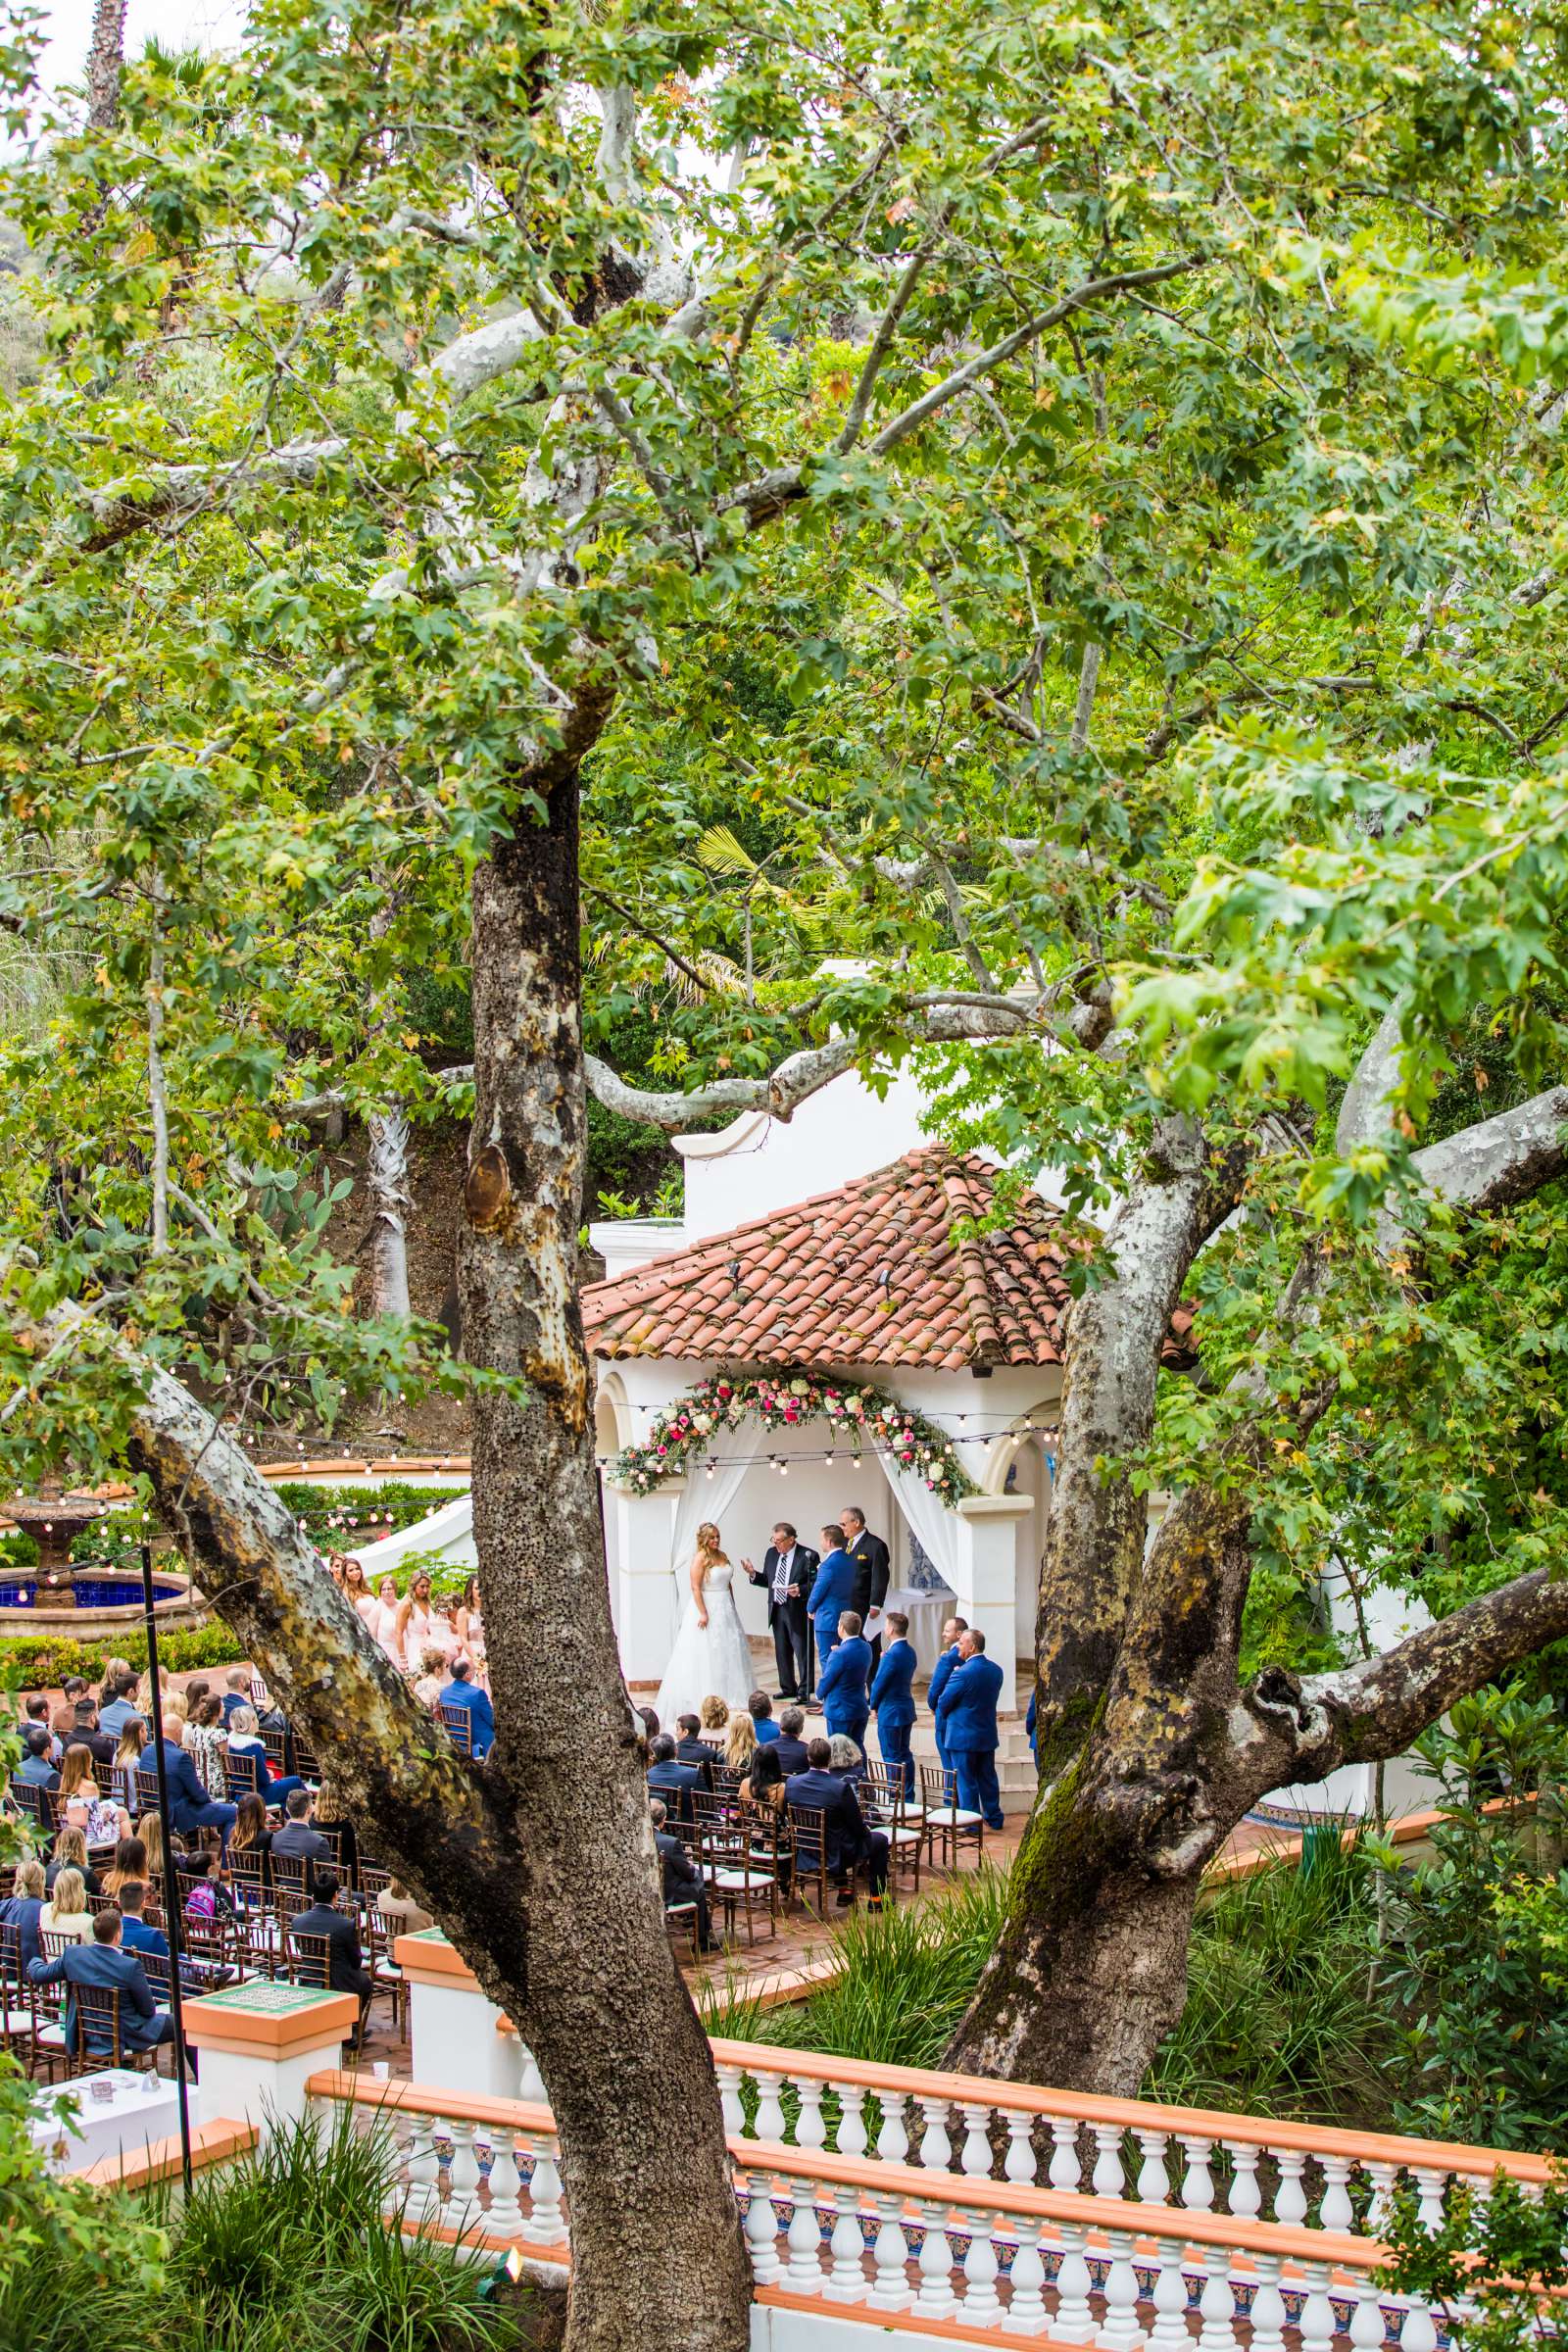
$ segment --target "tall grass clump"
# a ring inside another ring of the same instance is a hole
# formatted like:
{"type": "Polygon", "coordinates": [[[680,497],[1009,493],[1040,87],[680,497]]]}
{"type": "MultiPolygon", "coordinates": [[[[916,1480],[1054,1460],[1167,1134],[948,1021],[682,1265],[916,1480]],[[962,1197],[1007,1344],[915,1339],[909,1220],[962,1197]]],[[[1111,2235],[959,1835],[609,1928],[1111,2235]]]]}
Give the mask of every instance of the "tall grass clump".
{"type": "Polygon", "coordinates": [[[1387,2125],[1391,2103],[1386,2065],[1396,2041],[1391,2020],[1370,1983],[1377,1923],[1373,1867],[1357,1841],[1319,1838],[1306,1868],[1285,1854],[1247,1877],[1216,1888],[1200,1908],[1190,1948],[1187,2003],[1180,2024],[1158,2050],[1145,2095],[1169,2102],[1366,2129],[1387,2125]]]}

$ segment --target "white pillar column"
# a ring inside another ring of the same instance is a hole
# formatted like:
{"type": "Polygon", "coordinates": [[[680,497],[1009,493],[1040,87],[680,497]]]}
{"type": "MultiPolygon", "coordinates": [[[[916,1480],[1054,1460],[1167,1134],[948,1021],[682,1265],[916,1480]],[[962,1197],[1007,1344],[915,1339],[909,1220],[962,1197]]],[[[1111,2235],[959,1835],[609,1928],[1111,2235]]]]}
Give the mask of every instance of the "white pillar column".
{"type": "Polygon", "coordinates": [[[1015,1614],[1019,1537],[1033,1510],[1033,1495],[1010,1494],[969,1496],[957,1502],[958,1539],[956,1610],[985,1635],[987,1653],[1003,1670],[1004,1680],[998,1709],[1008,1714],[1017,1710],[1015,1614]]]}
{"type": "Polygon", "coordinates": [[[685,1487],[684,1479],[671,1479],[650,1494],[633,1494],[617,1487],[607,1477],[603,1488],[610,1526],[610,1555],[615,1602],[614,1611],[622,1671],[627,1683],[658,1683],[662,1679],[675,1636],[675,1588],[670,1562],[676,1509],[685,1487]]]}
{"type": "Polygon", "coordinates": [[[464,1957],[438,1929],[397,1937],[392,1953],[410,1988],[411,2078],[421,2084],[457,2094],[544,2101],[544,2088],[533,2058],[511,2024],[481,1987],[464,1957]]]}
{"type": "Polygon", "coordinates": [[[313,2074],[341,2068],[343,2042],[356,2029],[360,2005],[355,1996],[253,1979],[212,1995],[183,2001],[186,2039],[198,2051],[202,2112],[210,2121],[221,2117],[251,2122],[266,2135],[302,2119],[309,2107],[307,2084],[313,2074]]]}

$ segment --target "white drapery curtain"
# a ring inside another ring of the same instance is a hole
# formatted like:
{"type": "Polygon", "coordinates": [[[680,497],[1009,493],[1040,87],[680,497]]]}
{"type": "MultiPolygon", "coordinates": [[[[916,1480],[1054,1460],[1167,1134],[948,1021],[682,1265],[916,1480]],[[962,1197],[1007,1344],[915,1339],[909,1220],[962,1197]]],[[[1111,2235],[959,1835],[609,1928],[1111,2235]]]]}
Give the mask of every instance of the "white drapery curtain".
{"type": "Polygon", "coordinates": [[[951,1595],[957,1591],[958,1520],[916,1469],[906,1467],[889,1445],[874,1436],[877,1454],[898,1506],[950,1592],[946,1594],[931,1594],[909,1588],[888,1595],[889,1603],[904,1610],[910,1618],[910,1638],[922,1670],[929,1672],[939,1650],[941,1624],[950,1612],[951,1595]]]}
{"type": "Polygon", "coordinates": [[[723,1427],[712,1434],[702,1459],[694,1458],[687,1472],[685,1490],[677,1498],[671,1537],[670,1567],[676,1586],[676,1623],[677,1627],[689,1588],[688,1580],[699,1527],[708,1519],[717,1523],[722,1534],[725,1515],[737,1498],[750,1467],[748,1456],[754,1431],[745,1420],[737,1428],[723,1427]],[[712,1477],[706,1475],[710,1461],[714,1465],[712,1477]]]}

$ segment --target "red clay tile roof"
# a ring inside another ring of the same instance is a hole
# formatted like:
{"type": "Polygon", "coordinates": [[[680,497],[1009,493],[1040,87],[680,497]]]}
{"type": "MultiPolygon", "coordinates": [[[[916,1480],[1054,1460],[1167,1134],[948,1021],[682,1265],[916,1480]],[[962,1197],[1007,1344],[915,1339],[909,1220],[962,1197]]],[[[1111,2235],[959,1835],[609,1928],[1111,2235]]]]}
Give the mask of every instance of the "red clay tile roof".
{"type": "Polygon", "coordinates": [[[1037,1365],[1060,1361],[1060,1319],[1068,1298],[1050,1207],[1034,1193],[1025,1194],[1013,1224],[955,1243],[954,1224],[991,1211],[994,1169],[983,1158],[934,1146],[912,1152],[887,1168],[585,1290],[583,1309],[589,1351],[607,1358],[647,1356],[827,1366],[857,1363],[957,1369],[983,1365],[1037,1365]]]}

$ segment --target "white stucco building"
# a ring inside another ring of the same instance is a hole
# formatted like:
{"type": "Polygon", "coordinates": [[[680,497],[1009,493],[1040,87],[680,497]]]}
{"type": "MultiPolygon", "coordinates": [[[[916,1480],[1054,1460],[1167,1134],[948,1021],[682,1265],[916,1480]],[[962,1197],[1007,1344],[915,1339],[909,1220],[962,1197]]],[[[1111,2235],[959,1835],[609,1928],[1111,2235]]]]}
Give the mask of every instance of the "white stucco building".
{"type": "MultiPolygon", "coordinates": [[[[1065,1299],[1049,1205],[1034,1192],[1004,1229],[969,1235],[967,1223],[991,1210],[991,1167],[981,1154],[954,1155],[922,1136],[919,1087],[900,1074],[881,1099],[852,1072],[808,1101],[787,1125],[760,1113],[742,1116],[721,1133],[676,1139],[686,1164],[686,1210],[681,1220],[612,1220],[590,1228],[608,1276],[584,1295],[585,1335],[598,1365],[597,1436],[604,1470],[609,1566],[623,1665],[630,1683],[658,1683],[671,1643],[699,1522],[716,1519],[732,1558],[760,1558],[780,1515],[815,1545],[820,1522],[856,1501],[893,1551],[892,1589],[934,1592],[911,1608],[915,1644],[929,1664],[947,1593],[986,1638],[1005,1676],[1004,1705],[1016,1704],[1015,1658],[1030,1655],[1059,1375],[1059,1318],[1065,1299]],[[819,1418],[780,1431],[754,1421],[719,1433],[683,1474],[642,1494],[615,1477],[614,1457],[647,1442],[656,1421],[706,1377],[784,1368],[830,1382],[872,1385],[943,1431],[975,1492],[950,1507],[886,1448],[864,1446],[858,1467],[842,1432],[819,1418]]],[[[765,1632],[765,1593],[742,1583],[739,1603],[750,1633],[765,1632]]]]}

